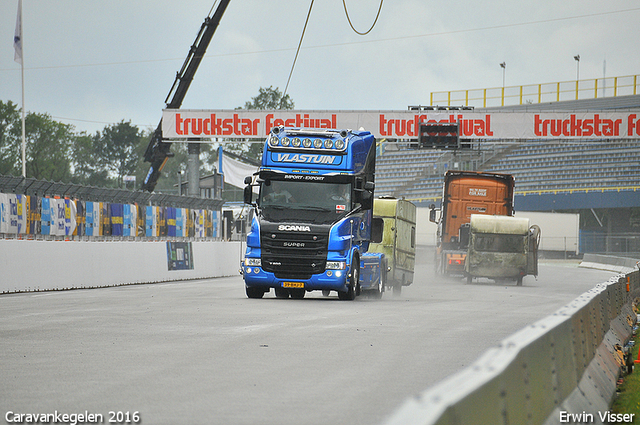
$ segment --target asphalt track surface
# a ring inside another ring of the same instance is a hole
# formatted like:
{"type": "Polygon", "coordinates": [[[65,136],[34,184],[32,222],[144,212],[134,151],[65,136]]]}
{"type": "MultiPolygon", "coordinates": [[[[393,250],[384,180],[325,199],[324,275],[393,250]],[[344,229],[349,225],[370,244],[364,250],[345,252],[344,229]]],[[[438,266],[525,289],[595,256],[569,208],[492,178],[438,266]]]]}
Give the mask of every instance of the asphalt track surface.
{"type": "Polygon", "coordinates": [[[385,421],[403,401],[473,362],[485,351],[518,330],[550,314],[599,283],[607,281],[614,273],[578,268],[576,262],[541,262],[539,278],[525,277],[523,286],[482,281],[467,285],[463,279],[436,279],[430,261],[432,254],[420,248],[417,258],[416,281],[396,297],[387,292],[381,300],[359,297],[354,301],[339,301],[333,292],[327,299],[315,290],[302,300],[276,299],[273,292],[258,300],[246,298],[241,277],[110,288],[0,295],[0,423],[12,423],[15,414],[89,413],[102,415],[102,424],[120,416],[125,424],[136,411],[142,424],[296,424],[379,424],[385,421]]]}

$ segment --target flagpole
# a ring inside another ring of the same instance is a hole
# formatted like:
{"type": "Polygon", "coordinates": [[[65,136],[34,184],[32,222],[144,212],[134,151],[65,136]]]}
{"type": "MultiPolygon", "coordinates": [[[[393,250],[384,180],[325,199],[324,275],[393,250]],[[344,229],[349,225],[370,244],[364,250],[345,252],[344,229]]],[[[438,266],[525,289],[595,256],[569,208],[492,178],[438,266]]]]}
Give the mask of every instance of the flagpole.
{"type": "Polygon", "coordinates": [[[21,62],[21,71],[22,93],[22,154],[22,177],[26,179],[26,143],[25,108],[25,101],[24,78],[24,58],[21,62]]]}
{"type": "Polygon", "coordinates": [[[14,60],[21,63],[21,79],[22,111],[22,150],[21,154],[22,158],[22,174],[23,178],[26,178],[26,133],[25,118],[26,114],[25,109],[24,73],[23,37],[22,34],[22,0],[19,0],[18,5],[18,9],[16,25],[16,29],[14,37],[14,43],[15,53],[14,60]]]}

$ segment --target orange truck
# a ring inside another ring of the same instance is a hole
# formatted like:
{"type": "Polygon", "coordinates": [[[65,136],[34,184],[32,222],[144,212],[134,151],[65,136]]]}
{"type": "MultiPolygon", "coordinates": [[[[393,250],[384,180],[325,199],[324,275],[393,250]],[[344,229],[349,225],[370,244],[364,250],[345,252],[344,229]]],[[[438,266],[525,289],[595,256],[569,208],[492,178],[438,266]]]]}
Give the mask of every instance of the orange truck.
{"type": "Polygon", "coordinates": [[[514,212],[514,190],[515,182],[512,175],[495,173],[466,171],[450,171],[445,172],[440,214],[440,218],[436,218],[438,210],[433,203],[430,207],[429,220],[438,224],[437,237],[437,245],[435,261],[437,273],[445,275],[465,275],[465,262],[468,248],[471,214],[479,214],[512,216],[514,212]]]}

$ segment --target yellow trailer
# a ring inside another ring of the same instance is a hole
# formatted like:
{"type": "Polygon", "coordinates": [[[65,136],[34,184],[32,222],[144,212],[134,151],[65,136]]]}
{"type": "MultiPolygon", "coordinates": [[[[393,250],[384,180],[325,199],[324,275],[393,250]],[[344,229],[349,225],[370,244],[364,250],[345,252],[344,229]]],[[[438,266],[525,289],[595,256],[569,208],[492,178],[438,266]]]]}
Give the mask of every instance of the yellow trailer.
{"type": "Polygon", "coordinates": [[[382,229],[382,237],[371,238],[378,243],[370,243],[369,252],[375,252],[384,253],[387,262],[385,288],[393,288],[394,294],[400,294],[403,286],[408,286],[413,282],[415,262],[416,234],[416,206],[407,200],[390,197],[381,197],[374,200],[373,215],[373,220],[381,221],[382,229]]]}

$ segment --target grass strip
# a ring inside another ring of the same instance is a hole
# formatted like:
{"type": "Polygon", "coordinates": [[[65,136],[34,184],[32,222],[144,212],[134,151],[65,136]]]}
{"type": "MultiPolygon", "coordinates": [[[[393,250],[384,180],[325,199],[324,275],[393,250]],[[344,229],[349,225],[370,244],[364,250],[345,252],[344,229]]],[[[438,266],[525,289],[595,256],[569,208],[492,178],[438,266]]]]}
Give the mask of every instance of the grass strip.
{"type": "MultiPolygon", "coordinates": [[[[621,376],[622,382],[618,384],[617,391],[617,395],[613,402],[611,409],[612,413],[629,414],[635,414],[633,424],[640,424],[640,363],[634,363],[633,372],[628,374],[625,366],[621,376]]],[[[634,344],[631,350],[631,356],[634,361],[639,359],[638,354],[640,346],[637,330],[634,330],[633,336],[634,344]]]]}

